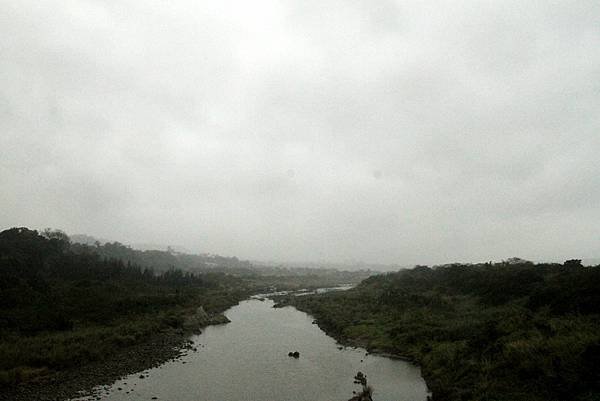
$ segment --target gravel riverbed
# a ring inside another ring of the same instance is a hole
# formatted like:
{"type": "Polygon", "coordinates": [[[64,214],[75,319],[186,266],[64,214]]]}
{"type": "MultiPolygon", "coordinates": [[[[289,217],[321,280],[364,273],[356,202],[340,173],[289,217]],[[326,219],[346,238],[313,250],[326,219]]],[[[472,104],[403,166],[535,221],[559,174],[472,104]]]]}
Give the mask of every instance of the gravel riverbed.
{"type": "Polygon", "coordinates": [[[101,399],[100,395],[91,393],[92,389],[97,386],[110,384],[124,376],[151,368],[181,356],[189,348],[188,336],[182,333],[170,332],[149,338],[147,342],[130,346],[104,360],[99,361],[76,368],[54,373],[37,382],[29,382],[7,389],[0,389],[0,401],[61,401],[92,394],[96,399],[101,399]]]}

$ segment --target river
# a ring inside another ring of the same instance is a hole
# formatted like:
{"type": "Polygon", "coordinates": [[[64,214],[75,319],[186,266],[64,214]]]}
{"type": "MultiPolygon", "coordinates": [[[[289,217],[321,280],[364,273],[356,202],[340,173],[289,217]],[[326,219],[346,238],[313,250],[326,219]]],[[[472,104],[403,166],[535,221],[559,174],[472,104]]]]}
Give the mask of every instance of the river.
{"type": "Polygon", "coordinates": [[[231,308],[225,314],[232,322],[225,325],[207,327],[201,334],[191,338],[197,351],[192,350],[180,359],[166,363],[156,368],[133,374],[99,390],[98,395],[103,400],[119,401],[128,400],[152,400],[193,401],[346,401],[352,397],[352,390],[359,391],[361,386],[353,384],[353,377],[359,371],[365,373],[374,390],[374,401],[425,401],[427,394],[427,389],[419,368],[407,362],[374,355],[367,355],[364,349],[342,348],[313,323],[310,316],[291,307],[273,308],[273,301],[251,299],[231,308]],[[296,359],[288,356],[289,351],[299,351],[300,357],[296,359]],[[141,373],[148,377],[140,378],[141,373]]]}

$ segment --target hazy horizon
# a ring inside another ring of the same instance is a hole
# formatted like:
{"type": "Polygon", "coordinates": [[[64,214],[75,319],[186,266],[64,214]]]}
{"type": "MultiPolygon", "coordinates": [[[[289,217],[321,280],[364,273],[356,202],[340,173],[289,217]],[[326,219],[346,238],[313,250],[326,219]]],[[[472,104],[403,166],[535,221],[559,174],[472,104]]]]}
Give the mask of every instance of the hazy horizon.
{"type": "MultiPolygon", "coordinates": [[[[246,261],[258,266],[280,266],[286,268],[329,268],[352,271],[362,269],[368,269],[381,272],[395,271],[401,269],[412,268],[419,265],[437,266],[456,263],[473,264],[492,262],[497,263],[506,261],[512,258],[517,258],[536,263],[563,263],[566,259],[562,258],[546,259],[525,259],[515,255],[499,259],[469,260],[448,260],[427,263],[423,262],[410,264],[393,263],[380,263],[366,260],[350,259],[333,261],[329,260],[295,260],[259,259],[245,259],[233,254],[220,254],[204,250],[191,250],[180,245],[169,243],[142,243],[129,241],[125,239],[104,238],[82,233],[67,233],[58,228],[44,227],[46,228],[32,228],[42,233],[47,230],[56,230],[61,231],[68,235],[71,241],[91,245],[97,240],[100,244],[111,243],[119,243],[137,250],[144,251],[158,250],[163,251],[171,250],[178,253],[191,255],[196,254],[216,255],[226,257],[236,257],[242,261],[246,261]]],[[[572,256],[581,260],[584,265],[600,265],[600,258],[594,257],[572,256]]]]}
{"type": "Polygon", "coordinates": [[[196,253],[211,253],[251,260],[326,262],[362,261],[366,263],[402,265],[497,261],[516,256],[535,261],[599,257],[597,223],[600,219],[600,3],[596,1],[533,2],[335,1],[264,0],[260,1],[70,1],[27,2],[8,0],[0,5],[0,227],[54,228],[129,243],[178,245],[196,253]]]}

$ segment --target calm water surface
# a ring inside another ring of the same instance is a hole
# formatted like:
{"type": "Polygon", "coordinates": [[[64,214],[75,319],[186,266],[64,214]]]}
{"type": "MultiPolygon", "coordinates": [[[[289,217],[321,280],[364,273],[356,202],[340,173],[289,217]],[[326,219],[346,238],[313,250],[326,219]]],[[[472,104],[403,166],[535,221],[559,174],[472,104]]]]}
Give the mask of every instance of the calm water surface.
{"type": "Polygon", "coordinates": [[[225,312],[231,323],[224,325],[207,327],[201,335],[191,337],[199,351],[192,352],[180,359],[146,371],[149,377],[139,380],[139,373],[127,377],[102,390],[99,395],[105,400],[150,400],[155,396],[159,400],[194,401],[347,401],[352,395],[352,390],[359,390],[360,386],[353,384],[353,376],[359,371],[366,373],[369,383],[375,388],[374,401],[424,401],[428,391],[418,368],[406,362],[373,355],[365,356],[365,349],[338,348],[338,344],[315,325],[310,316],[291,307],[275,309],[272,301],[247,300],[225,312]],[[300,359],[288,358],[288,351],[300,351],[300,359]]]}

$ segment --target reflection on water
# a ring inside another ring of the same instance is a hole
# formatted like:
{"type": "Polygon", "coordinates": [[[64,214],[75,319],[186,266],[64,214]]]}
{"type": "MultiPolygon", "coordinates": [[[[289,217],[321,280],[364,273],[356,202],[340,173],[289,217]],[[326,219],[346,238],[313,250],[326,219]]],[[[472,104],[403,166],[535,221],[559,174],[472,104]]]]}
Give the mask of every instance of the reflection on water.
{"type": "Polygon", "coordinates": [[[359,386],[353,383],[353,377],[359,371],[364,372],[375,389],[374,397],[375,401],[417,401],[426,399],[427,390],[418,368],[406,362],[372,355],[365,355],[365,350],[345,348],[340,350],[338,344],[312,323],[312,317],[291,307],[275,309],[271,300],[253,300],[243,302],[227,311],[226,315],[232,322],[226,325],[208,327],[201,335],[192,337],[198,352],[191,352],[180,360],[167,363],[157,368],[145,371],[149,376],[140,380],[140,373],[129,376],[115,383],[100,394],[105,400],[151,400],[153,396],[160,400],[195,401],[319,401],[347,401],[352,395],[352,390],[360,390],[359,386]],[[299,351],[300,356],[297,360],[288,356],[289,351],[299,351]]]}

